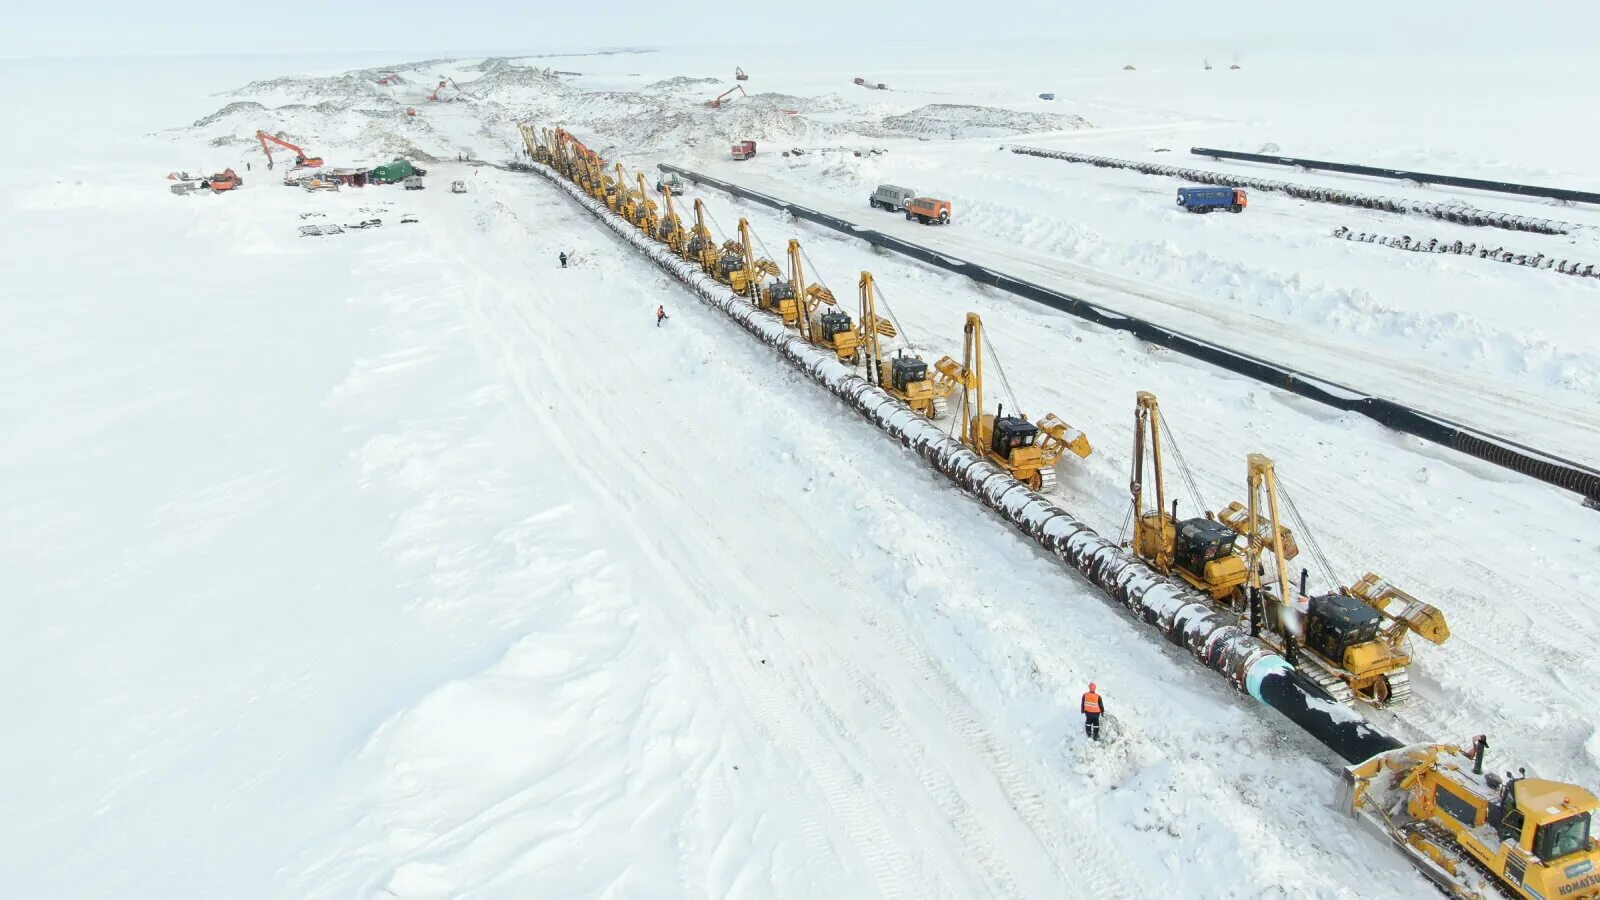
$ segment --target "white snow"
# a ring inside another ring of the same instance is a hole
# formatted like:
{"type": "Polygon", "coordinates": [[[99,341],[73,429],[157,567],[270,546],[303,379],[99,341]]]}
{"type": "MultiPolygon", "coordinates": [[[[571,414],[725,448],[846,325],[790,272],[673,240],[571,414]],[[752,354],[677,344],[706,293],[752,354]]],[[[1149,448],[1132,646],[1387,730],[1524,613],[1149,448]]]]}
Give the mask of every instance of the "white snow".
{"type": "MultiPolygon", "coordinates": [[[[1246,216],[1185,218],[1171,210],[1162,180],[998,153],[991,138],[943,137],[1081,115],[1058,139],[1123,154],[1116,141],[1227,144],[1269,130],[1287,153],[1380,161],[1371,134],[1340,144],[1290,96],[1307,78],[1254,61],[1216,94],[1142,59],[1139,71],[1076,69],[1046,84],[1027,64],[873,72],[895,90],[862,92],[847,61],[809,60],[803,72],[749,66],[750,59],[712,64],[686,51],[516,61],[591,74],[553,77],[484,60],[30,63],[29,85],[2,101],[49,156],[8,150],[0,174],[13,234],[0,248],[13,298],[0,329],[1,414],[19,424],[3,452],[7,694],[0,780],[12,786],[0,845],[8,891],[22,897],[917,896],[1428,896],[1399,857],[1331,809],[1326,754],[1113,608],[535,178],[454,162],[460,150],[509,157],[517,121],[561,122],[640,167],[657,158],[710,167],[734,137],[756,137],[763,153],[720,171],[787,199],[869,221],[862,186],[892,180],[953,198],[957,223],[940,232],[880,216],[883,227],[1027,278],[1036,272],[1101,284],[1109,307],[1233,324],[1208,336],[1235,347],[1245,338],[1485,410],[1534,435],[1579,436],[1593,419],[1593,286],[1550,274],[1458,259],[1413,258],[1313,237],[1338,210],[1280,209],[1259,198],[1246,216]],[[243,162],[261,160],[255,128],[285,131],[336,166],[425,152],[430,189],[306,194],[243,162]],[[879,123],[935,105],[988,108],[924,142],[889,134],[879,123]],[[246,185],[224,196],[172,196],[164,174],[240,168],[246,185]],[[1105,693],[1120,737],[1086,747],[1076,699],[1090,679],[1105,693]],[[705,109],[745,63],[749,90],[786,98],[705,109]],[[304,225],[383,217],[384,227],[317,238],[304,225]],[[473,96],[440,104],[423,101],[441,74],[473,96]],[[887,154],[776,151],[813,141],[887,154]],[[406,80],[373,92],[362,79],[393,70],[406,80]]],[[[1456,634],[1444,648],[1418,647],[1418,707],[1383,724],[1409,736],[1461,739],[1486,730],[1498,757],[1592,786],[1600,749],[1583,675],[1598,609],[1593,517],[1570,496],[715,193],[702,195],[722,224],[747,216],[770,248],[792,233],[839,296],[868,267],[906,332],[935,354],[958,350],[961,314],[982,314],[1030,413],[1054,411],[1085,430],[1097,451],[1063,467],[1062,502],[1114,537],[1126,501],[1127,431],[1135,388],[1160,395],[1200,485],[1215,506],[1240,496],[1244,453],[1268,452],[1347,580],[1369,568],[1444,610],[1456,634]]],[[[1481,146],[1486,158],[1385,151],[1381,161],[1577,183],[1577,156],[1555,146],[1545,158],[1502,134],[1481,146]]],[[[1436,141],[1455,142],[1462,122],[1442,122],[1436,141]]]]}

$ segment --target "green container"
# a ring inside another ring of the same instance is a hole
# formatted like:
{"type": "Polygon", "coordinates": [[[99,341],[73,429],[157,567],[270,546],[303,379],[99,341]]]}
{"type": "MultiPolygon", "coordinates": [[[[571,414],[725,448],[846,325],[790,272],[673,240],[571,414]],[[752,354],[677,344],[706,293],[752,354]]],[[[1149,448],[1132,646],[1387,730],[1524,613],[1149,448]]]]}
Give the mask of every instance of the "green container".
{"type": "Polygon", "coordinates": [[[373,180],[382,183],[397,183],[416,173],[415,167],[407,160],[397,158],[390,163],[375,167],[371,173],[373,180]]]}

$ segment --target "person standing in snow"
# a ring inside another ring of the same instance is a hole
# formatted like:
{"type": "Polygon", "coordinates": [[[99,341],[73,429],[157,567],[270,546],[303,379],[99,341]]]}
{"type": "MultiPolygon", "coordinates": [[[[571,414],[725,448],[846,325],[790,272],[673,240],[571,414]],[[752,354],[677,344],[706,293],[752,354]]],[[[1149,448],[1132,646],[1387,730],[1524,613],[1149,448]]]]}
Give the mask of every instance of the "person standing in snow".
{"type": "Polygon", "coordinates": [[[568,256],[565,251],[559,253],[559,260],[561,268],[567,268],[568,256]]]}
{"type": "Polygon", "coordinates": [[[1091,740],[1099,740],[1100,720],[1103,710],[1103,701],[1097,690],[1096,683],[1090,683],[1088,690],[1082,695],[1081,710],[1085,718],[1085,733],[1091,740]]]}
{"type": "Polygon", "coordinates": [[[658,305],[658,308],[656,312],[656,326],[659,327],[662,321],[668,318],[667,314],[664,311],[664,305],[658,305]]]}

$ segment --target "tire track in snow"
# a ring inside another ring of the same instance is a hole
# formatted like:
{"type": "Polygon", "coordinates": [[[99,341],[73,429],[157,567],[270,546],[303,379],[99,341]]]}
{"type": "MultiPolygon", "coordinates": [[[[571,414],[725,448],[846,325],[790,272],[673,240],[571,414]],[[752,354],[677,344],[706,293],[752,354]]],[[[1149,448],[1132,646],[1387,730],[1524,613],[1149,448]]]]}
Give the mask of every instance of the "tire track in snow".
{"type": "MultiPolygon", "coordinates": [[[[796,724],[797,719],[815,722],[815,716],[795,715],[771,687],[755,688],[768,682],[749,661],[748,647],[730,636],[730,629],[716,619],[718,611],[702,605],[701,609],[715,624],[708,631],[717,637],[718,659],[741,662],[742,676],[731,679],[745,696],[747,707],[757,712],[774,745],[801,757],[798,769],[820,779],[825,805],[836,812],[856,839],[855,848],[868,848],[864,859],[883,896],[913,898],[942,895],[923,879],[908,884],[906,878],[931,870],[927,865],[912,866],[884,826],[888,817],[870,814],[857,779],[847,777],[816,736],[817,729],[796,724]]],[[[473,288],[472,313],[491,342],[506,374],[545,437],[553,438],[564,458],[600,501],[612,507],[640,550],[679,590],[667,592],[681,597],[716,595],[717,586],[699,584],[697,579],[679,569],[656,548],[665,536],[642,533],[632,520],[631,509],[618,503],[616,475],[635,472],[633,460],[622,458],[605,442],[574,448],[560,420],[550,415],[519,364],[523,361],[509,337],[485,311],[481,283],[473,288]],[[604,449],[612,465],[600,466],[590,460],[591,452],[604,449]]],[[[560,356],[560,348],[542,336],[519,307],[512,307],[516,329],[552,357],[560,356]]],[[[803,829],[814,850],[832,851],[812,854],[813,860],[841,855],[818,822],[807,820],[803,829]]],[[[540,372],[563,398],[580,398],[558,365],[540,372]]],[[[659,482],[632,476],[639,493],[664,494],[659,482]]],[[[484,282],[496,280],[457,249],[456,253],[484,282]]],[[[718,548],[701,548],[701,552],[686,554],[687,558],[715,558],[718,548]]],[[[770,592],[770,585],[747,584],[748,597],[770,592]]],[[[681,498],[668,496],[666,506],[692,510],[681,498]]],[[[669,536],[681,541],[688,529],[669,536]]],[[[692,655],[707,656],[702,648],[692,655]]]]}

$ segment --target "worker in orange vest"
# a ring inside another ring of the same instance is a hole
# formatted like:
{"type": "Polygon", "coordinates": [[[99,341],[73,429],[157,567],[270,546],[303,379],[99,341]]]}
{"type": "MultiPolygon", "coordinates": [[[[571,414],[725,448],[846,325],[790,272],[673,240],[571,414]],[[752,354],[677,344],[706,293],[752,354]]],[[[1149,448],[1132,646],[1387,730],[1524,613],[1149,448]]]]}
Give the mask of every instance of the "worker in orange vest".
{"type": "Polygon", "coordinates": [[[1093,740],[1099,740],[1100,719],[1104,709],[1103,702],[1095,683],[1091,683],[1087,691],[1082,695],[1081,710],[1085,717],[1085,734],[1093,740]]]}

